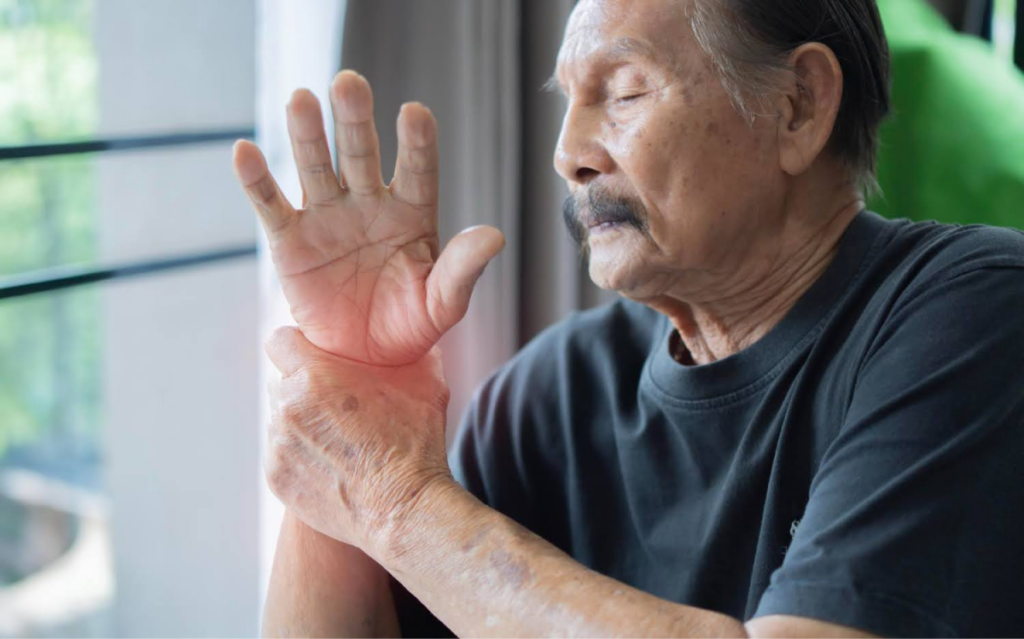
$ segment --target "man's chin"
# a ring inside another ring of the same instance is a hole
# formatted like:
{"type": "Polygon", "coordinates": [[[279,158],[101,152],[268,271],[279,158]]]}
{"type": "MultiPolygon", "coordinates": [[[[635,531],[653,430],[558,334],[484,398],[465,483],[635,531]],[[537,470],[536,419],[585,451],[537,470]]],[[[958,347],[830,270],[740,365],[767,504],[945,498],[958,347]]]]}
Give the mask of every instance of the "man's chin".
{"type": "Polygon", "coordinates": [[[614,291],[631,298],[638,290],[643,288],[644,277],[640,268],[629,259],[622,259],[612,255],[608,255],[599,248],[591,247],[589,258],[589,275],[594,284],[605,290],[614,291]]]}

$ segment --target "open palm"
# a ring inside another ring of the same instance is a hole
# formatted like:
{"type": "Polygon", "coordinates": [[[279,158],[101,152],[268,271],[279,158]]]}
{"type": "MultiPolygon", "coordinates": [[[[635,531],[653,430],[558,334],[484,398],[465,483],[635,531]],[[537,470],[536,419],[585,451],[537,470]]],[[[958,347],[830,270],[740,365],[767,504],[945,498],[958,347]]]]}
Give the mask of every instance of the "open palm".
{"type": "Polygon", "coordinates": [[[349,359],[380,365],[403,365],[419,360],[465,314],[475,282],[487,264],[503,247],[504,237],[492,227],[476,227],[457,235],[439,255],[438,237],[438,172],[437,125],[430,111],[416,102],[404,105],[398,119],[398,155],[393,182],[385,187],[381,174],[379,143],[373,119],[372,90],[365,79],[352,71],[342,71],[330,86],[340,172],[334,172],[318,100],[308,90],[295,91],[288,108],[289,132],[303,190],[303,210],[294,209],[281,192],[257,146],[247,142],[236,143],[234,161],[236,172],[263,224],[281,284],[294,317],[307,339],[319,348],[349,359]]]}

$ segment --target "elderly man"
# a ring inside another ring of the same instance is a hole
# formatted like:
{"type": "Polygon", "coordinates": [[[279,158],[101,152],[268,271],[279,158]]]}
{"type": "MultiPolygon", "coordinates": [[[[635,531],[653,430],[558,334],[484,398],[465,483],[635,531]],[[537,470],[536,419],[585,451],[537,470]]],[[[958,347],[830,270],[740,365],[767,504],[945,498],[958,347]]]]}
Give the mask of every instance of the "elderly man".
{"type": "Polygon", "coordinates": [[[1024,357],[1024,236],[1016,231],[888,221],[862,209],[873,175],[878,126],[888,108],[886,42],[873,0],[582,0],[568,21],[554,79],[568,103],[554,164],[571,188],[565,221],[587,255],[592,280],[627,299],[553,326],[484,384],[460,429],[449,467],[444,444],[446,389],[435,342],[464,316],[475,280],[504,244],[500,231],[480,226],[456,236],[442,253],[437,242],[438,160],[434,117],[421,104],[405,104],[398,121],[399,152],[393,183],[382,182],[370,87],[357,73],[341,72],[331,87],[339,171],[334,172],[316,98],[297,91],[289,106],[290,131],[304,192],[303,210],[288,205],[253,144],[236,145],[235,167],[267,231],[274,260],[299,329],[279,329],[267,349],[283,378],[272,391],[273,415],[266,472],[270,486],[287,506],[264,618],[264,633],[318,636],[428,634],[415,601],[459,635],[628,635],[731,636],[1008,635],[1023,632],[1024,494],[1017,469],[1024,456],[1024,397],[1017,379],[1024,357]]]}

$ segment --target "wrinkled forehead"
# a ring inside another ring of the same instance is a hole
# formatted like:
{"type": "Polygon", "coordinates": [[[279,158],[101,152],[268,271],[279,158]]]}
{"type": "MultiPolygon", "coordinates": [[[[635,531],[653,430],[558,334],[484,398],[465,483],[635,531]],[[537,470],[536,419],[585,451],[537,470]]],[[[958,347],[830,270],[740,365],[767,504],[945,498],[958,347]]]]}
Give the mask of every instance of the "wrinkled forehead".
{"type": "Polygon", "coordinates": [[[576,6],[567,23],[557,61],[556,73],[566,66],[574,66],[590,62],[598,58],[615,58],[641,55],[657,61],[678,66],[686,52],[687,41],[692,40],[687,8],[692,0],[581,0],[576,6]]]}

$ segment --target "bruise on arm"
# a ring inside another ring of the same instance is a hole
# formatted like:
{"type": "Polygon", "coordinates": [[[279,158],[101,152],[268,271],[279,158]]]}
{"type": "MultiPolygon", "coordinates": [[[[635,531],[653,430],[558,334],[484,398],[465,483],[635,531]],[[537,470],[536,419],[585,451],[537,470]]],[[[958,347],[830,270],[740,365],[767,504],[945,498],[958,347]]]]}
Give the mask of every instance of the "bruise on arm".
{"type": "Polygon", "coordinates": [[[456,485],[434,492],[395,536],[386,557],[381,559],[393,576],[458,636],[622,635],[691,636],[746,636],[744,624],[727,616],[665,601],[589,570],[552,545],[505,516],[487,507],[456,485]]]}

